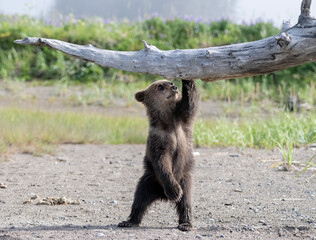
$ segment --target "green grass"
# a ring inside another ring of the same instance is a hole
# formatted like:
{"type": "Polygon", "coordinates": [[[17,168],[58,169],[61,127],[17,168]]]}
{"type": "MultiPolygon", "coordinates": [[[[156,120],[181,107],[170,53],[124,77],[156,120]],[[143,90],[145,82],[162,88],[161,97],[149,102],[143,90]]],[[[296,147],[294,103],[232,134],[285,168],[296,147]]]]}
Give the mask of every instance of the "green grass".
{"type": "Polygon", "coordinates": [[[279,142],[275,141],[276,145],[276,147],[280,153],[282,157],[282,161],[273,167],[283,165],[284,170],[289,171],[292,166],[293,166],[294,160],[294,154],[295,150],[294,143],[292,143],[289,141],[288,141],[286,146],[282,146],[279,142]]]}
{"type": "Polygon", "coordinates": [[[230,119],[225,119],[225,118],[214,121],[210,120],[197,120],[195,127],[194,141],[196,145],[201,146],[221,146],[219,147],[230,146],[246,147],[257,148],[270,148],[275,146],[275,141],[279,142],[281,146],[286,145],[291,142],[297,142],[297,140],[300,136],[308,134],[316,125],[316,113],[310,113],[301,115],[282,113],[280,113],[263,119],[257,118],[231,121],[230,119]]]}
{"type": "Polygon", "coordinates": [[[145,119],[133,117],[108,117],[101,115],[84,112],[80,113],[64,112],[59,112],[55,113],[32,110],[25,110],[14,108],[6,108],[0,110],[0,150],[4,151],[9,149],[16,148],[29,152],[37,152],[46,151],[48,146],[64,143],[85,144],[99,144],[144,143],[147,131],[147,124],[145,119]]]}
{"type": "MultiPolygon", "coordinates": [[[[0,110],[0,152],[10,151],[12,149],[18,149],[27,152],[36,153],[49,151],[57,144],[67,143],[82,144],[144,144],[147,136],[147,122],[146,118],[136,117],[110,117],[99,114],[94,114],[86,112],[77,113],[69,112],[51,112],[32,110],[24,110],[17,108],[4,108],[0,110]]],[[[248,119],[237,121],[232,121],[228,119],[210,120],[198,119],[195,125],[194,142],[196,146],[231,146],[261,148],[270,148],[275,146],[275,141],[279,142],[281,146],[285,146],[290,142],[294,142],[299,138],[308,134],[316,125],[316,113],[308,113],[301,115],[282,113],[262,120],[260,119],[248,119]]]]}

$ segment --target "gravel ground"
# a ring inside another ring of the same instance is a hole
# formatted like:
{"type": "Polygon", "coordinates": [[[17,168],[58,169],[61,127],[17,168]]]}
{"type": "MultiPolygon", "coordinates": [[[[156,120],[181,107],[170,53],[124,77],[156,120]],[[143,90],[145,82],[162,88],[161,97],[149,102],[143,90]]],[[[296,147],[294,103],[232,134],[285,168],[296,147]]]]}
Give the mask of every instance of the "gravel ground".
{"type": "MultiPolygon", "coordinates": [[[[194,188],[193,231],[186,233],[177,230],[177,218],[173,204],[157,202],[149,210],[140,228],[122,229],[115,226],[121,221],[126,219],[129,213],[137,180],[142,174],[142,161],[145,145],[60,145],[54,155],[34,156],[20,153],[12,154],[0,161],[0,240],[21,239],[189,239],[316,239],[316,170],[308,170],[295,179],[294,172],[279,171],[271,166],[280,160],[279,152],[248,149],[240,150],[233,148],[212,149],[208,148],[194,149],[199,153],[196,157],[196,166],[194,176],[194,188]]],[[[315,153],[315,149],[299,149],[296,153],[295,159],[302,162],[315,153]]]]}

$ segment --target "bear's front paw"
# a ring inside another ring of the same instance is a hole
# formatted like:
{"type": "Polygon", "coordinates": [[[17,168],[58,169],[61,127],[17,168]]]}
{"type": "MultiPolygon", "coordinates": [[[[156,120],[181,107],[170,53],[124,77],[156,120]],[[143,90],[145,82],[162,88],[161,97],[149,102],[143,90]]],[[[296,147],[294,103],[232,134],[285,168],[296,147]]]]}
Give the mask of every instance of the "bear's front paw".
{"type": "Polygon", "coordinates": [[[139,224],[128,221],[124,221],[120,223],[119,222],[118,227],[138,227],[139,225],[139,224]]]}
{"type": "Polygon", "coordinates": [[[181,202],[180,201],[182,197],[183,193],[182,189],[178,183],[175,184],[170,186],[169,186],[165,189],[165,193],[168,199],[169,200],[177,202],[181,202]]]}

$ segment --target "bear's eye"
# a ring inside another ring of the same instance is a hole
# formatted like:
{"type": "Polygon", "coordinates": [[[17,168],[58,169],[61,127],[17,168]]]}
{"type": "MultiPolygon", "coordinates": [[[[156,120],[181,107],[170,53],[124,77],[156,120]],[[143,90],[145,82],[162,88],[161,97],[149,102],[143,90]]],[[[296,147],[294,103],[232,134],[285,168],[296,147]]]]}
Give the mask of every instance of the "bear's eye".
{"type": "Polygon", "coordinates": [[[158,88],[158,90],[163,91],[164,89],[165,88],[161,85],[159,85],[158,88]]]}

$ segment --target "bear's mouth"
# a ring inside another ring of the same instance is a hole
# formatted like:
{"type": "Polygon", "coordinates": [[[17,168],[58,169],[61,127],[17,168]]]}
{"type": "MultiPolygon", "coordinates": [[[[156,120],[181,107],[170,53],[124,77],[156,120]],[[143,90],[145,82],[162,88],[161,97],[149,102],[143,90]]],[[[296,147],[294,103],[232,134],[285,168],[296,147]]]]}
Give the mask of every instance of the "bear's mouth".
{"type": "Polygon", "coordinates": [[[176,91],[177,92],[173,92],[166,98],[168,99],[173,98],[177,96],[178,92],[176,91]]]}

